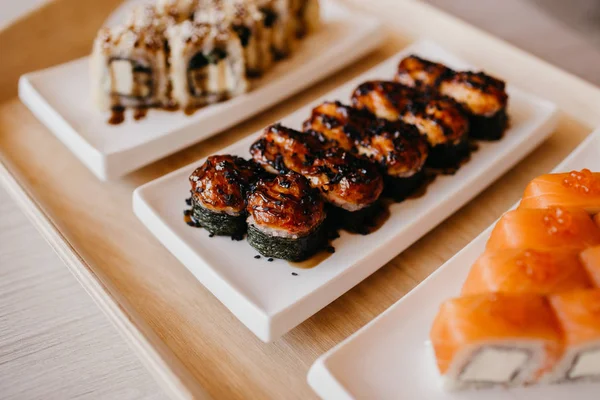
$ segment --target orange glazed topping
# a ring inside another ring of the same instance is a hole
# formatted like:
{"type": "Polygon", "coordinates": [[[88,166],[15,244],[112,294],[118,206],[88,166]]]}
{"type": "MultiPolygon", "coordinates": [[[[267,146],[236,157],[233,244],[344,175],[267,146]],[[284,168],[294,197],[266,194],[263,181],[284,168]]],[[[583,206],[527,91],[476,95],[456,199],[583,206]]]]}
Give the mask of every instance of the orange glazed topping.
{"type": "Polygon", "coordinates": [[[533,250],[526,250],[524,253],[516,258],[515,264],[524,271],[526,275],[536,282],[543,282],[556,276],[558,272],[558,267],[549,253],[543,253],[533,250]]]}
{"type": "Polygon", "coordinates": [[[596,194],[600,193],[600,183],[594,176],[592,172],[588,169],[583,169],[580,171],[571,171],[567,177],[563,181],[563,185],[569,188],[584,194],[596,194]]]}
{"type": "Polygon", "coordinates": [[[487,304],[488,308],[488,314],[498,320],[503,320],[513,326],[517,327],[526,326],[529,322],[527,309],[523,307],[515,307],[507,314],[506,301],[502,301],[505,298],[495,293],[491,293],[489,298],[491,301],[487,304]]]}
{"type": "Polygon", "coordinates": [[[572,216],[569,212],[564,209],[560,207],[549,207],[543,217],[543,221],[548,230],[548,233],[552,235],[557,234],[564,234],[564,235],[573,233],[574,228],[572,221],[572,216]]]}

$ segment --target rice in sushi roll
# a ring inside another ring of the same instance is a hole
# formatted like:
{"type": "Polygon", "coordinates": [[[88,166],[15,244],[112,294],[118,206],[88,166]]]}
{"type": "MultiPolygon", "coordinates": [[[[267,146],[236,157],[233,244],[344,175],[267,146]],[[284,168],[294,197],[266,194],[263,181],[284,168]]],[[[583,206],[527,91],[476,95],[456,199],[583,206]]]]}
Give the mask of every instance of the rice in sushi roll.
{"type": "Polygon", "coordinates": [[[264,24],[267,34],[270,39],[270,47],[275,60],[279,60],[285,58],[290,55],[292,51],[296,49],[298,43],[296,31],[296,25],[292,11],[291,2],[294,0],[249,0],[256,5],[264,17],[264,24]]]}
{"type": "Polygon", "coordinates": [[[326,240],[325,231],[323,227],[326,215],[324,203],[317,191],[313,189],[307,179],[293,172],[289,172],[270,179],[261,179],[252,188],[248,196],[247,204],[248,242],[263,256],[283,259],[296,262],[305,260],[324,247],[326,240]]]}
{"type": "Polygon", "coordinates": [[[177,23],[182,22],[191,18],[193,14],[199,5],[199,0],[156,0],[156,8],[159,15],[174,18],[177,23]]]}
{"type": "Polygon", "coordinates": [[[249,86],[246,80],[242,46],[239,39],[229,26],[198,23],[187,21],[180,24],[169,28],[167,34],[171,48],[170,61],[171,68],[170,73],[172,85],[172,97],[184,109],[199,107],[224,100],[246,92],[249,86]]]}
{"type": "Polygon", "coordinates": [[[91,89],[94,102],[103,110],[128,107],[145,107],[158,106],[168,102],[168,89],[166,43],[164,36],[164,31],[168,25],[168,20],[157,18],[155,9],[150,6],[143,6],[135,9],[130,15],[127,22],[123,25],[110,28],[101,28],[95,40],[91,60],[91,75],[92,85],[91,89]]]}
{"type": "Polygon", "coordinates": [[[366,109],[379,117],[394,121],[399,119],[404,122],[416,126],[421,133],[427,137],[431,149],[428,159],[428,165],[437,168],[456,167],[469,153],[468,135],[469,131],[469,121],[459,105],[450,99],[433,95],[427,95],[396,82],[386,81],[370,81],[359,85],[352,95],[352,106],[362,109],[366,109]]]}
{"type": "Polygon", "coordinates": [[[311,33],[317,30],[320,22],[320,6],[318,0],[291,0],[291,10],[295,26],[295,30],[296,37],[301,38],[305,36],[306,34],[311,33]]]}
{"type": "Polygon", "coordinates": [[[364,232],[378,210],[376,203],[383,190],[383,178],[374,165],[338,147],[323,148],[315,137],[278,125],[272,125],[266,129],[262,137],[253,144],[250,151],[254,160],[270,172],[278,172],[293,171],[306,177],[314,188],[318,189],[324,199],[333,206],[336,218],[345,228],[353,231],[364,232]]]}
{"type": "Polygon", "coordinates": [[[194,14],[194,20],[199,23],[220,24],[230,26],[239,38],[242,45],[247,77],[260,77],[273,64],[273,58],[270,46],[271,35],[265,24],[265,16],[253,2],[242,0],[204,0],[194,14]]]}
{"type": "Polygon", "coordinates": [[[189,179],[191,185],[192,217],[204,228],[214,235],[231,236],[237,238],[242,236],[246,230],[246,195],[250,186],[258,177],[259,168],[253,163],[236,156],[226,155],[216,155],[208,157],[204,164],[193,172],[189,179]]]}

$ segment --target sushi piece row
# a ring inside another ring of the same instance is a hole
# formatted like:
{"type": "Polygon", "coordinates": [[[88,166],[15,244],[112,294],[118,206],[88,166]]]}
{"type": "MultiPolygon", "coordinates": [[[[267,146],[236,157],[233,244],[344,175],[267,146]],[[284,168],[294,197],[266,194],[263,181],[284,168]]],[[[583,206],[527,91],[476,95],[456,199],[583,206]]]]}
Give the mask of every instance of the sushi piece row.
{"type": "Polygon", "coordinates": [[[228,99],[246,92],[251,87],[248,78],[259,77],[272,66],[274,60],[283,58],[292,53],[303,36],[317,29],[319,22],[319,0],[158,0],[156,4],[139,6],[133,10],[121,26],[100,29],[94,44],[91,60],[92,93],[95,102],[101,110],[129,107],[161,107],[191,109],[228,99]]]}
{"type": "Polygon", "coordinates": [[[462,71],[455,71],[445,65],[427,60],[414,55],[402,59],[398,66],[395,81],[425,93],[434,93],[451,99],[460,104],[468,117],[470,126],[470,136],[475,139],[488,140],[496,140],[501,138],[508,125],[507,105],[508,99],[504,82],[482,72],[462,71]]]}
{"type": "Polygon", "coordinates": [[[430,335],[439,369],[447,389],[459,389],[498,386],[515,386],[534,383],[600,380],[600,283],[600,226],[598,222],[600,175],[586,170],[544,175],[531,181],[518,208],[503,215],[492,231],[484,253],[473,265],[462,288],[461,297],[444,301],[434,322],[430,335]]]}

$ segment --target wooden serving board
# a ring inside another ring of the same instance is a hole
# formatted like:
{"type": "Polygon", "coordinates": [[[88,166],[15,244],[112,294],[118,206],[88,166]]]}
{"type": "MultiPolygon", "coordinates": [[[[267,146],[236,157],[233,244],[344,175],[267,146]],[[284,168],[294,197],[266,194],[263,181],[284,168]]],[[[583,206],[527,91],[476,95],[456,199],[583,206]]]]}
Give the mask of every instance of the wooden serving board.
{"type": "Polygon", "coordinates": [[[118,1],[58,0],[0,31],[0,54],[11,56],[0,80],[0,176],[1,181],[74,274],[126,338],[172,398],[186,398],[315,398],[306,381],[307,370],[317,357],[385,310],[475,237],[519,198],[527,181],[555,165],[600,123],[600,89],[595,87],[419,1],[400,0],[345,1],[379,16],[386,23],[389,39],[379,51],[312,88],[222,134],[151,165],[116,182],[101,183],[41,125],[15,97],[17,75],[80,56],[104,17],[118,1]],[[478,65],[517,86],[559,104],[562,114],[558,129],[552,138],[478,197],[376,273],[279,340],[266,345],[254,336],[148,233],[132,213],[131,194],[134,188],[222,148],[278,119],[385,59],[419,36],[432,39],[474,65],[478,65]],[[64,11],[72,18],[66,25],[64,11]],[[58,54],[48,50],[49,46],[60,50],[58,54]]]}

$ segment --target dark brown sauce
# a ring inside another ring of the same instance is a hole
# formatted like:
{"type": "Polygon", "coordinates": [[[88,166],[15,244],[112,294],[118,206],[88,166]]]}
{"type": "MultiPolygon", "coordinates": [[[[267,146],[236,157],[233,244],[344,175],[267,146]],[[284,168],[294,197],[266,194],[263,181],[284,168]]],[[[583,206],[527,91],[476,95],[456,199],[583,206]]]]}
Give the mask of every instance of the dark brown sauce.
{"type": "Polygon", "coordinates": [[[183,111],[185,115],[189,116],[193,115],[196,111],[204,107],[201,106],[188,106],[184,108],[183,111]]]}
{"type": "Polygon", "coordinates": [[[407,196],[405,200],[412,200],[420,198],[424,196],[425,195],[430,184],[434,182],[438,174],[426,170],[425,177],[423,183],[412,193],[408,196],[407,196]]]}
{"type": "Polygon", "coordinates": [[[326,245],[326,247],[322,249],[317,253],[310,258],[304,261],[298,262],[289,262],[292,267],[303,269],[310,269],[315,267],[326,260],[334,254],[328,250],[326,245]]]}
{"type": "Polygon", "coordinates": [[[111,110],[111,115],[108,121],[108,124],[113,125],[118,125],[125,121],[125,108],[123,107],[113,107],[111,110]]]}

